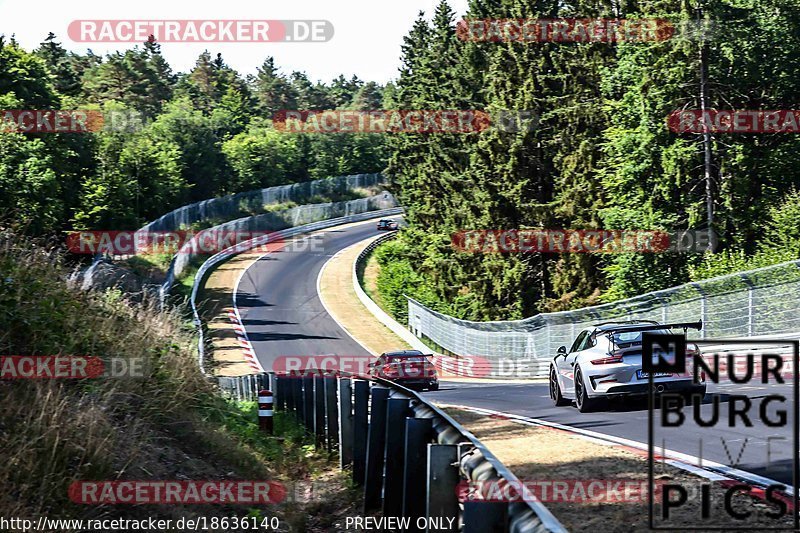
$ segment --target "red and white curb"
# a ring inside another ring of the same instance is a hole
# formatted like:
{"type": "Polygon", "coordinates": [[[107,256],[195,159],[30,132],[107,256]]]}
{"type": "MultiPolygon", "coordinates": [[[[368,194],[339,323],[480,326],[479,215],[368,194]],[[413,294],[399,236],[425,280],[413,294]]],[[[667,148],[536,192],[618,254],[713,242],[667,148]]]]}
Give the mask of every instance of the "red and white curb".
{"type": "MultiPolygon", "coordinates": [[[[732,467],[672,450],[662,449],[660,454],[654,454],[653,460],[672,466],[726,487],[734,485],[746,485],[751,488],[750,495],[761,500],[765,498],[765,488],[771,485],[786,485],[777,481],[732,467]]],[[[447,404],[437,402],[437,406],[444,408],[453,408],[485,415],[490,417],[535,427],[540,427],[567,432],[579,438],[601,445],[610,446],[627,451],[641,457],[648,457],[649,449],[647,444],[632,440],[534,418],[470,406],[447,404]]],[[[787,504],[789,511],[793,510],[793,496],[791,487],[787,487],[783,492],[782,500],[787,504]]]]}
{"type": "Polygon", "coordinates": [[[242,323],[240,316],[235,308],[226,308],[225,311],[237,336],[237,339],[246,361],[252,370],[256,373],[260,373],[264,372],[262,367],[249,340],[246,330],[242,323]]]}

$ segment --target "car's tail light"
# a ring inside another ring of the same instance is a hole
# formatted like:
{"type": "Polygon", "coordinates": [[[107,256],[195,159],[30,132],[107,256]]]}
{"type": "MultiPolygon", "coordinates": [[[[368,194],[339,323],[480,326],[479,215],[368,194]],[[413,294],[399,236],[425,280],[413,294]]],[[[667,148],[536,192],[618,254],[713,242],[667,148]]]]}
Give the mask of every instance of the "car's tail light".
{"type": "Polygon", "coordinates": [[[601,359],[591,360],[591,364],[597,365],[614,364],[623,362],[623,358],[621,354],[601,359]]]}
{"type": "Polygon", "coordinates": [[[394,365],[389,364],[382,367],[381,373],[384,378],[395,378],[400,376],[398,368],[394,365]]]}

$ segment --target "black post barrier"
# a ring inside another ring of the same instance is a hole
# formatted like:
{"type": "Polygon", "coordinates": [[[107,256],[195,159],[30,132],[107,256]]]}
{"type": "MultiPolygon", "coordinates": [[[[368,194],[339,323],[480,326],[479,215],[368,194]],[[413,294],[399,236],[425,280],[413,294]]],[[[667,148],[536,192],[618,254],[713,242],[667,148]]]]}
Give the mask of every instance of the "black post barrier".
{"type": "Polygon", "coordinates": [[[295,417],[298,423],[303,423],[304,419],[304,394],[303,390],[304,380],[300,375],[294,374],[292,381],[294,385],[293,388],[295,396],[295,417]]]}
{"type": "Polygon", "coordinates": [[[298,376],[293,374],[289,374],[286,379],[290,394],[289,397],[290,406],[289,407],[296,420],[299,420],[298,416],[298,412],[300,404],[300,390],[302,383],[298,376]]]}
{"type": "Polygon", "coordinates": [[[339,403],[339,417],[340,427],[339,436],[340,468],[343,469],[347,466],[353,464],[353,424],[352,401],[352,381],[348,378],[340,378],[338,381],[339,403]]]}
{"type": "Polygon", "coordinates": [[[326,435],[327,439],[327,448],[330,452],[338,446],[339,438],[339,411],[337,397],[337,378],[332,376],[326,376],[324,379],[325,401],[327,429],[326,435]]]}
{"type": "Polygon", "coordinates": [[[303,419],[305,427],[308,431],[313,433],[314,427],[314,376],[305,376],[302,378],[303,382],[303,419]]]}
{"type": "Polygon", "coordinates": [[[387,402],[386,415],[386,456],[383,499],[383,516],[387,517],[394,516],[402,516],[403,502],[404,454],[406,426],[405,420],[411,413],[408,398],[389,398],[387,402]]]}
{"type": "Polygon", "coordinates": [[[426,492],[421,488],[427,486],[427,447],[433,437],[433,431],[432,420],[428,418],[421,419],[413,418],[407,418],[404,424],[406,428],[405,435],[404,479],[402,501],[402,516],[411,518],[409,531],[425,531],[425,528],[417,527],[418,519],[426,516],[426,492]]]}
{"type": "Polygon", "coordinates": [[[274,382],[273,389],[275,404],[275,411],[285,411],[285,405],[283,405],[283,391],[281,387],[283,383],[280,375],[275,374],[273,382],[274,382]]]}
{"type": "Polygon", "coordinates": [[[508,514],[509,502],[464,501],[464,516],[463,514],[464,525],[463,533],[504,533],[508,531],[508,514]]]}
{"type": "Polygon", "coordinates": [[[458,531],[459,502],[456,492],[459,481],[458,460],[458,445],[428,444],[427,449],[427,458],[426,513],[427,517],[439,519],[440,526],[434,531],[458,531]]]}
{"type": "Polygon", "coordinates": [[[353,481],[359,486],[364,484],[366,472],[366,455],[368,435],[368,421],[369,399],[370,394],[369,387],[369,382],[362,380],[354,380],[354,406],[353,429],[353,481]]]}
{"type": "Polygon", "coordinates": [[[325,416],[325,401],[324,378],[319,375],[314,377],[314,423],[315,445],[318,448],[323,447],[325,442],[326,425],[325,416]]]}
{"type": "Polygon", "coordinates": [[[364,506],[365,514],[380,507],[383,484],[383,472],[385,448],[386,424],[386,406],[389,393],[389,389],[382,387],[376,386],[371,389],[371,403],[366,456],[364,491],[364,506]]]}

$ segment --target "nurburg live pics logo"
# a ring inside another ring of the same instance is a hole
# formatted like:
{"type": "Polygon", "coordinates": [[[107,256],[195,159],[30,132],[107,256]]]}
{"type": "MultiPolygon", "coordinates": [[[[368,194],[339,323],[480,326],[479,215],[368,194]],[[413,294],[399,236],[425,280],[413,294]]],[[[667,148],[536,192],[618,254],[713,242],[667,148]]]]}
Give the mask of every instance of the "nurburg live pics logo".
{"type": "MultiPolygon", "coordinates": [[[[710,404],[696,397],[691,401],[691,414],[683,409],[688,401],[680,394],[665,392],[660,398],[658,416],[661,429],[686,427],[691,421],[721,440],[727,453],[726,441],[719,435],[754,427],[753,421],[769,428],[770,434],[766,440],[766,467],[770,464],[769,439],[790,440],[773,436],[780,427],[793,433],[792,486],[798,487],[800,459],[798,428],[798,355],[800,351],[800,341],[783,339],[695,340],[688,341],[699,346],[726,346],[725,350],[710,350],[704,355],[698,349],[687,362],[687,336],[644,332],[642,338],[642,368],[649,380],[648,450],[649,492],[648,505],[650,528],[657,530],[676,530],[676,525],[666,526],[669,519],[678,515],[685,519],[688,512],[695,528],[680,524],[682,530],[800,530],[798,492],[785,484],[739,472],[729,474],[735,479],[723,481],[724,496],[712,495],[712,482],[703,478],[699,492],[675,479],[656,485],[654,477],[655,447],[655,378],[660,374],[682,374],[688,371],[696,384],[699,376],[707,376],[709,382],[718,386],[721,379],[732,385],[730,394],[713,393],[710,404]],[[753,353],[753,346],[787,345],[793,347],[791,356],[765,352],[753,353]],[[699,499],[697,508],[685,507],[691,495],[699,499]],[[747,395],[745,391],[758,389],[760,385],[774,389],[747,395]],[[747,507],[743,501],[757,501],[761,505],[747,507]],[[653,512],[657,497],[661,506],[660,513],[653,512]],[[777,394],[775,390],[790,390],[792,394],[777,394]],[[738,354],[729,346],[742,346],[738,354]],[[789,528],[787,523],[792,517],[795,527],[789,528]],[[745,523],[748,519],[758,521],[757,525],[745,523]],[[727,410],[721,407],[721,401],[727,401],[727,410]],[[765,521],[774,522],[775,526],[764,526],[765,521]],[[710,414],[702,408],[713,407],[710,414]],[[794,422],[788,423],[788,416],[792,416],[794,422]],[[755,499],[742,500],[743,495],[755,499]]],[[[728,455],[733,467],[737,466],[749,439],[745,438],[736,461],[728,455]]],[[[690,431],[678,429],[682,443],[691,441],[690,431]]],[[[700,466],[703,466],[702,439],[700,437],[700,466]]]]}

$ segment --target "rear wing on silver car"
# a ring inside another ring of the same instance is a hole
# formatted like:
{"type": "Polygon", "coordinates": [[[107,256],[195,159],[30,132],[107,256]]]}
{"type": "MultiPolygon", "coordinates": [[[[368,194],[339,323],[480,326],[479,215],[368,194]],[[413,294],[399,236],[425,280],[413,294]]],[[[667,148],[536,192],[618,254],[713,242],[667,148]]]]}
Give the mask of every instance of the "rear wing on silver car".
{"type": "Polygon", "coordinates": [[[607,335],[622,332],[639,332],[660,330],[667,329],[695,329],[699,330],[702,329],[702,321],[698,321],[696,322],[677,323],[667,324],[650,324],[635,326],[620,324],[619,327],[615,327],[602,330],[595,330],[591,335],[605,334],[607,335]]]}
{"type": "Polygon", "coordinates": [[[615,350],[614,336],[616,333],[629,332],[641,332],[662,330],[669,329],[683,329],[684,333],[689,329],[694,329],[698,330],[702,329],[702,320],[696,322],[692,322],[665,324],[651,324],[635,326],[620,324],[619,327],[614,327],[602,330],[595,330],[591,336],[595,337],[600,334],[605,334],[609,339],[611,352],[615,350]]]}

